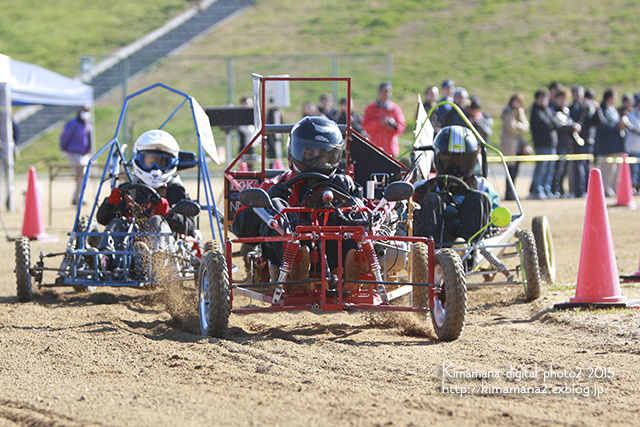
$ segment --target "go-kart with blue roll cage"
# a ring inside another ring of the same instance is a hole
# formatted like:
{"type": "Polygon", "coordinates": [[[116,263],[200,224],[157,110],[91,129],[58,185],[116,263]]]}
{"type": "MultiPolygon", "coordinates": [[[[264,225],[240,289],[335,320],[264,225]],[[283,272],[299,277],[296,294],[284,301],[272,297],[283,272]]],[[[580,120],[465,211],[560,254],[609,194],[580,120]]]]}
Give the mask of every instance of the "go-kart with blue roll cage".
{"type": "Polygon", "coordinates": [[[204,249],[215,246],[222,235],[221,219],[215,204],[215,198],[206,159],[207,155],[218,161],[216,148],[208,117],[202,108],[192,96],[158,82],[126,97],[120,114],[114,137],[91,157],[85,175],[73,227],[64,251],[51,253],[41,252],[35,265],[31,266],[30,240],[23,236],[15,241],[17,290],[19,301],[30,301],[33,297],[33,283],[37,284],[38,288],[65,286],[72,287],[80,292],[105,287],[150,288],[157,284],[159,268],[163,270],[162,280],[193,281],[197,276],[203,250],[200,232],[198,228],[202,212],[208,219],[212,241],[204,245],[204,249]],[[189,108],[198,144],[197,153],[180,150],[177,171],[197,167],[198,189],[194,198],[176,203],[172,208],[176,212],[189,217],[196,217],[196,237],[170,232],[146,232],[141,229],[137,216],[142,202],[156,203],[161,198],[154,188],[135,182],[132,175],[132,159],[125,159],[125,147],[120,142],[125,115],[132,99],[144,95],[153,95],[155,90],[165,90],[177,99],[176,104],[166,106],[172,111],[165,120],[158,123],[158,129],[163,129],[181,108],[189,108]],[[125,232],[101,231],[95,219],[103,186],[109,182],[111,189],[120,186],[129,211],[128,228],[125,232]],[[89,216],[84,216],[81,212],[91,170],[103,154],[108,154],[89,216]],[[104,238],[124,239],[123,249],[96,249],[100,240],[104,238]],[[165,244],[151,247],[147,253],[141,253],[135,242],[163,240],[165,244]],[[45,262],[55,258],[62,258],[57,267],[46,267],[45,262]],[[58,274],[50,284],[45,279],[45,272],[52,272],[58,274]],[[108,267],[99,261],[103,258],[113,260],[108,267]]]}
{"type": "Polygon", "coordinates": [[[260,220],[274,231],[273,235],[249,237],[236,237],[226,234],[224,247],[214,248],[203,255],[199,281],[199,315],[203,335],[225,337],[230,314],[310,310],[321,313],[349,310],[400,311],[430,314],[437,337],[441,340],[456,340],[463,330],[466,312],[466,290],[464,274],[459,256],[450,249],[435,250],[433,240],[405,233],[402,229],[407,220],[415,168],[408,168],[377,148],[350,126],[350,109],[346,114],[347,124],[341,127],[346,145],[344,169],[355,181],[372,189],[362,200],[357,200],[328,183],[328,177],[318,173],[303,173],[286,182],[289,187],[303,180],[309,189],[303,197],[299,206],[276,207],[263,189],[259,187],[262,182],[283,172],[266,168],[266,143],[268,133],[289,133],[293,125],[270,125],[265,122],[266,84],[270,82],[331,82],[345,85],[347,98],[351,98],[351,79],[342,77],[320,78],[254,76],[254,94],[256,113],[260,119],[259,131],[225,170],[225,233],[229,231],[235,211],[241,206],[252,209],[260,220]],[[245,255],[248,275],[245,279],[234,278],[232,270],[233,244],[251,248],[245,255]],[[254,144],[262,146],[261,170],[250,171],[239,168],[242,158],[254,144]],[[282,265],[270,267],[262,249],[262,243],[281,243],[284,249],[282,265]],[[328,260],[327,246],[332,244],[337,250],[337,267],[332,269],[328,260]],[[250,306],[236,306],[237,296],[247,297],[255,303],[250,306]],[[296,225],[287,220],[290,214],[306,218],[305,222],[296,225]],[[356,247],[350,255],[346,251],[346,241],[354,242],[356,247]],[[337,225],[328,223],[328,217],[338,217],[337,225]]]}
{"type": "MultiPolygon", "coordinates": [[[[552,283],[555,279],[555,258],[551,232],[547,218],[543,216],[537,216],[532,219],[532,230],[523,228],[524,212],[504,157],[500,150],[487,143],[456,104],[444,101],[434,105],[426,115],[420,115],[416,127],[416,138],[412,147],[412,157],[418,170],[417,188],[427,192],[438,191],[443,195],[445,203],[455,205],[455,196],[465,196],[471,188],[466,182],[456,176],[439,174],[432,172],[433,132],[428,118],[442,105],[450,105],[473,132],[481,145],[481,153],[476,170],[477,175],[487,178],[488,174],[487,150],[494,152],[500,159],[499,164],[503,169],[515,201],[518,212],[513,214],[505,207],[501,206],[493,210],[490,221],[466,242],[457,242],[443,241],[444,234],[434,239],[436,248],[452,248],[460,255],[465,271],[468,287],[483,285],[520,285],[524,287],[526,300],[530,301],[540,297],[543,282],[552,283]],[[473,278],[482,278],[484,282],[474,282],[473,278]],[[494,280],[499,277],[503,280],[494,280]]],[[[414,212],[414,227],[424,218],[419,212],[414,212]]]]}

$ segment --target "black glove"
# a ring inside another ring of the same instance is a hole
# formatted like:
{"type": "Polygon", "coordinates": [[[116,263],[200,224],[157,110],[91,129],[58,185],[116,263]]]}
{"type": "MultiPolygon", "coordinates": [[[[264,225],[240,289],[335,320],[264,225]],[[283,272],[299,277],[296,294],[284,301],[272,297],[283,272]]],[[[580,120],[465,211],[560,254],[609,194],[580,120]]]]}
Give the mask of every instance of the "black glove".
{"type": "Polygon", "coordinates": [[[350,176],[342,174],[335,174],[331,176],[326,182],[339,188],[343,190],[349,194],[353,194],[356,190],[356,186],[354,182],[350,176]]]}
{"type": "Polygon", "coordinates": [[[270,187],[267,191],[268,195],[272,198],[280,198],[286,201],[292,195],[292,191],[286,184],[282,183],[277,183],[270,187]]]}

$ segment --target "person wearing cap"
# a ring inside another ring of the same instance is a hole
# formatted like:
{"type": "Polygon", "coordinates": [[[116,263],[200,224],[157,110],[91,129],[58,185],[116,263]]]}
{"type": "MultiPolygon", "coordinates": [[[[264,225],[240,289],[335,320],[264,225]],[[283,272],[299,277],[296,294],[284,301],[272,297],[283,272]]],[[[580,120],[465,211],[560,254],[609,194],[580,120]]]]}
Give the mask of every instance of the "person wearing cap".
{"type": "Polygon", "coordinates": [[[400,107],[391,101],[391,93],[392,87],[390,83],[385,82],[379,85],[378,92],[378,99],[366,107],[363,117],[362,126],[369,136],[371,143],[385,152],[395,157],[399,155],[399,146],[398,137],[406,130],[406,122],[405,117],[400,107]]]}
{"type": "MultiPolygon", "coordinates": [[[[455,85],[453,80],[449,79],[442,80],[441,86],[442,98],[437,102],[454,102],[453,95],[455,91],[455,85]]],[[[436,111],[440,123],[442,123],[443,119],[452,108],[452,106],[448,104],[444,104],[439,106],[436,111]]]]}
{"type": "Polygon", "coordinates": [[[90,159],[92,126],[90,118],[90,108],[86,106],[77,111],[76,117],[65,124],[63,131],[60,137],[59,145],[63,153],[68,159],[71,166],[74,172],[76,185],[72,201],[73,206],[77,204],[82,188],[86,167],[90,159]]]}
{"type": "Polygon", "coordinates": [[[637,93],[634,98],[635,102],[635,107],[629,112],[624,121],[627,129],[625,142],[628,154],[632,157],[635,157],[638,162],[630,164],[633,186],[636,192],[640,192],[640,162],[640,136],[640,93],[637,93]]]}

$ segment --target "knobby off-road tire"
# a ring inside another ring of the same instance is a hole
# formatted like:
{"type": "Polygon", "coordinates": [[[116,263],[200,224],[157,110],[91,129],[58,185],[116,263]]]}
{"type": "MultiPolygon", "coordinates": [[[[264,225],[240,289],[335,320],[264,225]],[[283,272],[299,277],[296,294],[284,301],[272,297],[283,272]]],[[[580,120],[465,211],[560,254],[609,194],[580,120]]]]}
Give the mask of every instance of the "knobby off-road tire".
{"type": "Polygon", "coordinates": [[[432,314],[432,323],[437,336],[442,341],[451,341],[457,339],[463,331],[467,309],[467,294],[466,279],[463,266],[459,255],[452,249],[446,248],[435,252],[435,284],[437,285],[435,297],[435,302],[432,314]]]}
{"type": "MultiPolygon", "coordinates": [[[[90,221],[89,216],[83,215],[78,218],[78,223],[75,229],[75,232],[101,232],[99,225],[94,220],[89,227],[90,221]]],[[[85,249],[89,246],[94,248],[98,247],[101,239],[100,236],[87,236],[85,243],[85,249]]],[[[90,286],[74,285],[73,287],[75,291],[79,293],[92,292],[96,290],[96,286],[90,286]]],[[[71,262],[70,257],[66,256],[63,262],[63,265],[68,267],[71,262]]],[[[80,244],[79,238],[77,237],[73,248],[78,248],[80,244]]]]}
{"type": "Polygon", "coordinates": [[[222,254],[224,254],[224,252],[222,244],[217,240],[210,240],[206,242],[205,243],[203,249],[203,254],[211,251],[218,252],[222,254]]]}
{"type": "MultiPolygon", "coordinates": [[[[422,242],[415,242],[411,247],[411,282],[416,283],[428,283],[428,247],[426,243],[422,242]]],[[[428,287],[424,286],[413,286],[413,307],[428,307],[428,287]]]]}
{"type": "MultiPolygon", "coordinates": [[[[85,232],[85,230],[89,232],[100,232],[100,228],[98,224],[94,221],[92,221],[88,231],[87,228],[89,225],[89,216],[85,215],[79,216],[76,232],[85,232]]],[[[86,244],[95,248],[99,246],[101,240],[100,236],[88,236],[87,239],[86,244]]],[[[76,242],[76,247],[78,247],[78,242],[76,242]]]]}
{"type": "Polygon", "coordinates": [[[28,237],[22,236],[16,239],[15,244],[16,266],[15,270],[17,287],[18,300],[21,302],[27,302],[33,300],[32,283],[32,277],[30,271],[30,242],[28,237]]]}
{"type": "Polygon", "coordinates": [[[517,235],[521,249],[521,268],[527,301],[532,301],[540,297],[541,293],[541,281],[537,250],[534,236],[531,230],[519,230],[517,235]]]}
{"type": "Polygon", "coordinates": [[[199,272],[198,291],[199,300],[198,308],[202,335],[224,338],[228,328],[228,320],[230,313],[230,300],[228,271],[225,258],[220,250],[214,250],[205,252],[202,258],[199,272]]]}
{"type": "Polygon", "coordinates": [[[556,276],[556,270],[555,255],[551,230],[546,216],[543,215],[537,216],[532,219],[532,230],[536,245],[541,277],[547,284],[553,284],[556,276]]]}

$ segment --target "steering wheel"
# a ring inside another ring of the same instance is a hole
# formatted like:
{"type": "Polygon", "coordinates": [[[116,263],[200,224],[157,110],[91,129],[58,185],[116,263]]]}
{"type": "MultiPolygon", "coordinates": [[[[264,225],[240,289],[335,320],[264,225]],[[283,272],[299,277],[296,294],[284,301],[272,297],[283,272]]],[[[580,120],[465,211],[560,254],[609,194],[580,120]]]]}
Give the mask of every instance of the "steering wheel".
{"type": "Polygon", "coordinates": [[[458,203],[455,202],[454,195],[466,196],[469,193],[470,189],[469,185],[461,179],[453,175],[441,174],[430,179],[416,189],[416,193],[421,194],[433,192],[438,188],[446,203],[457,207],[458,203]]]}
{"type": "Polygon", "coordinates": [[[135,214],[136,217],[148,216],[151,210],[162,198],[154,188],[142,183],[128,183],[120,187],[120,189],[123,194],[123,202],[129,214],[135,214]]]}
{"type": "Polygon", "coordinates": [[[162,197],[159,194],[155,189],[145,184],[141,183],[127,183],[121,187],[121,191],[126,194],[130,196],[137,204],[144,204],[151,203],[155,205],[160,201],[162,197]],[[142,195],[136,191],[141,190],[142,195]]]}
{"type": "Polygon", "coordinates": [[[441,174],[430,179],[419,187],[420,192],[431,192],[435,191],[437,187],[440,187],[441,191],[465,195],[471,190],[468,184],[461,179],[453,175],[441,174]]]}
{"type": "Polygon", "coordinates": [[[296,175],[292,178],[288,180],[285,184],[288,188],[292,188],[296,184],[301,181],[308,180],[316,180],[324,182],[330,178],[328,176],[318,172],[307,172],[296,175]]]}

